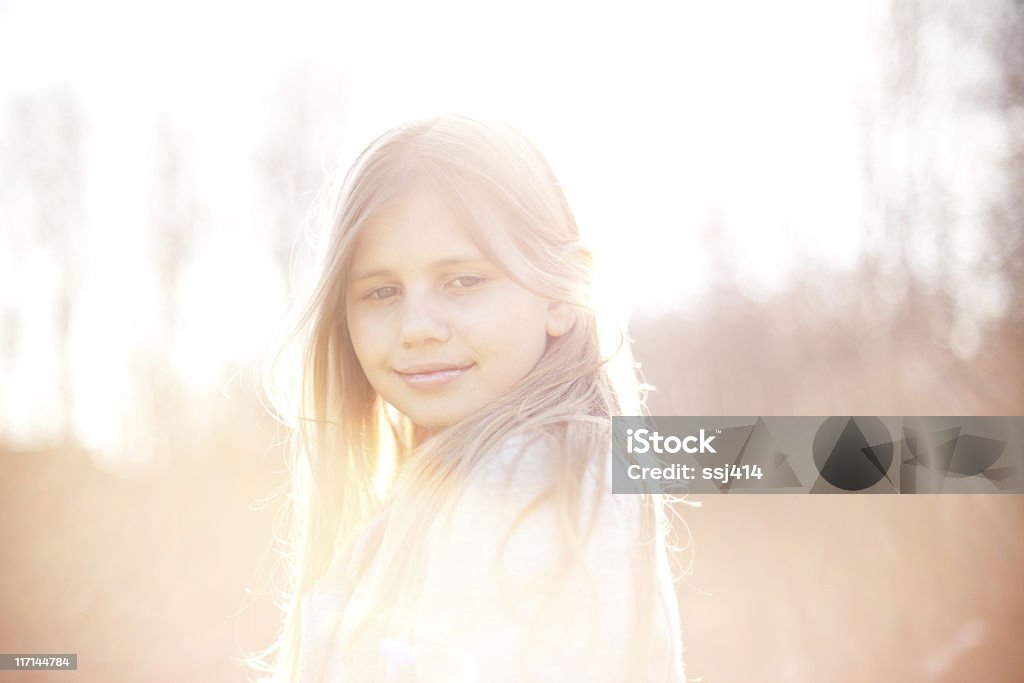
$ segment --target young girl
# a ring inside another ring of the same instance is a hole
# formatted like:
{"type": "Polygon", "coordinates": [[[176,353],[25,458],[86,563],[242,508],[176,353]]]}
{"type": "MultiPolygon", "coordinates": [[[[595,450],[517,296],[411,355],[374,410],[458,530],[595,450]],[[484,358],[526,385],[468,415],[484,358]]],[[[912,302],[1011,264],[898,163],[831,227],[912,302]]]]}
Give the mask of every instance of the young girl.
{"type": "Polygon", "coordinates": [[[533,144],[506,126],[447,116],[396,128],[374,141],[358,158],[333,205],[331,238],[316,286],[291,338],[303,344],[295,436],[292,543],[286,550],[293,576],[284,628],[277,644],[274,681],[312,683],[358,681],[684,681],[676,597],[666,554],[661,503],[654,496],[611,494],[611,416],[639,411],[635,373],[623,338],[611,360],[602,356],[598,321],[589,296],[591,260],[555,175],[533,144]]]}

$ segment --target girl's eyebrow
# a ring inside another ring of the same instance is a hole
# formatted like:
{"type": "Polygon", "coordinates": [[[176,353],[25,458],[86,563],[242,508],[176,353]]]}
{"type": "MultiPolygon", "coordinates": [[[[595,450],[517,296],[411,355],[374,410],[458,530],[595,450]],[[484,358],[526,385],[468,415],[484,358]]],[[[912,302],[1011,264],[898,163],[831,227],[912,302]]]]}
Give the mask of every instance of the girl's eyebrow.
{"type": "MultiPolygon", "coordinates": [[[[428,265],[429,269],[435,270],[455,265],[478,264],[485,264],[490,265],[492,261],[482,256],[474,255],[443,258],[433,262],[428,265]]],[[[355,282],[370,278],[392,276],[394,272],[386,268],[381,268],[372,270],[355,273],[351,276],[351,281],[355,282]]]]}

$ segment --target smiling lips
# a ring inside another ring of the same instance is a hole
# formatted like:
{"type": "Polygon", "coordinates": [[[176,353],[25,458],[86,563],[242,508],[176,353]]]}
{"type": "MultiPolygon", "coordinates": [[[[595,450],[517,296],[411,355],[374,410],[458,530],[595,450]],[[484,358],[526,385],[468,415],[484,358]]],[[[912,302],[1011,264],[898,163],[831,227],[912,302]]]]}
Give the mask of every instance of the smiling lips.
{"type": "Polygon", "coordinates": [[[435,363],[409,366],[403,369],[395,371],[407,384],[416,389],[427,390],[437,389],[445,386],[462,376],[475,364],[472,363],[461,365],[435,363]]]}

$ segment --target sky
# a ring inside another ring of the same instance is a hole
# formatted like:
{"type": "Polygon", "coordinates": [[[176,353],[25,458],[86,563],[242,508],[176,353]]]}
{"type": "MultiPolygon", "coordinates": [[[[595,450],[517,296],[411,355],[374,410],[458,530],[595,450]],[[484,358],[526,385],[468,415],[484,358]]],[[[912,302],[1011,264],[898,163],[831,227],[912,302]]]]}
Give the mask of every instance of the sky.
{"type": "Polygon", "coordinates": [[[617,5],[528,3],[496,9],[469,2],[254,5],[243,10],[231,2],[188,2],[159,6],[124,2],[74,3],[45,1],[7,3],[0,16],[0,63],[6,64],[0,98],[67,83],[90,112],[95,162],[93,204],[125,203],[125,170],[143,163],[154,120],[165,116],[190,133],[197,148],[210,151],[202,163],[222,200],[245,193],[245,150],[267,125],[281,77],[299,64],[329,65],[343,75],[353,103],[346,109],[347,155],[395,122],[433,111],[457,111],[501,117],[524,129],[551,159],[597,252],[614,255],[611,278],[632,306],[656,309],[689,301],[700,293],[708,275],[695,227],[711,209],[720,212],[734,237],[749,291],[782,289],[786,273],[802,255],[852,266],[860,237],[856,97],[870,70],[869,3],[858,8],[801,1],[767,7],[762,3],[638,3],[625,16],[617,5]]]}

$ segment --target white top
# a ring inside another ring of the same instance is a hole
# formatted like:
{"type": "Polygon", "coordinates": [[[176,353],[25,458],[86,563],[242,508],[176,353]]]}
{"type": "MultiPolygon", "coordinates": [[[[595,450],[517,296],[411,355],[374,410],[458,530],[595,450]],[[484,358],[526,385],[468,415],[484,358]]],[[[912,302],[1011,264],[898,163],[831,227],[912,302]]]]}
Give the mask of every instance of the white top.
{"type": "MultiPolygon", "coordinates": [[[[611,459],[600,459],[606,473],[604,490],[598,491],[596,471],[585,477],[580,508],[589,515],[597,496],[602,497],[593,529],[582,548],[584,567],[577,561],[559,581],[553,583],[546,573],[557,567],[565,544],[558,529],[559,517],[551,498],[536,506],[513,528],[516,519],[551,481],[553,461],[547,446],[519,435],[511,438],[475,470],[448,523],[436,522],[429,531],[425,571],[414,619],[412,643],[384,642],[379,646],[397,665],[394,680],[439,683],[467,681],[619,681],[624,674],[631,681],[684,682],[677,600],[665,553],[659,544],[655,577],[636,577],[633,558],[640,552],[641,495],[611,495],[611,459]],[[645,617],[652,626],[648,652],[640,662],[631,646],[632,624],[645,617]],[[635,588],[640,579],[653,583],[653,605],[649,614],[637,614],[635,588]]],[[[337,561],[306,596],[303,615],[300,678],[303,683],[343,683],[367,679],[345,668],[333,642],[353,590],[337,561]]]]}

